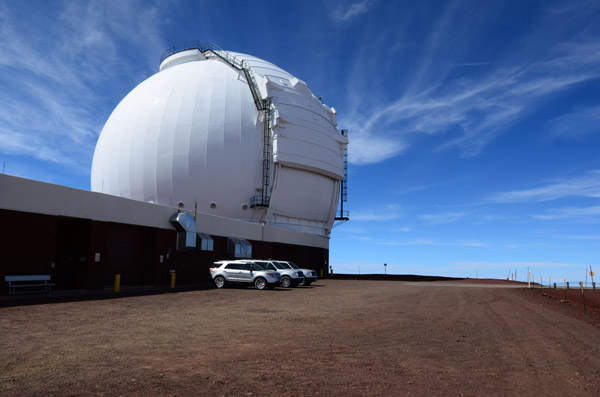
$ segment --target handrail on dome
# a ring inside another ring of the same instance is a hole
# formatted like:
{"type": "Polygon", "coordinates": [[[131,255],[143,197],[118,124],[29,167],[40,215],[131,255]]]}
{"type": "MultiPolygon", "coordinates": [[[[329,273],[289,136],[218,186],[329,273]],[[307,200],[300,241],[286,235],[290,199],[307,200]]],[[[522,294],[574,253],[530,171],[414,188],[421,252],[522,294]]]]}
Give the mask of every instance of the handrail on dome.
{"type": "Polygon", "coordinates": [[[212,43],[204,43],[197,41],[191,41],[175,45],[166,49],[161,56],[160,63],[161,63],[168,57],[179,52],[180,52],[192,49],[197,49],[204,52],[212,47],[217,47],[212,43]]]}
{"type": "Polygon", "coordinates": [[[211,42],[191,41],[175,45],[174,45],[164,51],[160,59],[160,65],[168,57],[177,53],[193,49],[198,49],[201,53],[205,53],[209,51],[226,62],[231,66],[243,72],[249,84],[255,105],[259,111],[269,111],[264,102],[259,90],[254,71],[247,61],[239,59],[215,44],[211,42]]]}

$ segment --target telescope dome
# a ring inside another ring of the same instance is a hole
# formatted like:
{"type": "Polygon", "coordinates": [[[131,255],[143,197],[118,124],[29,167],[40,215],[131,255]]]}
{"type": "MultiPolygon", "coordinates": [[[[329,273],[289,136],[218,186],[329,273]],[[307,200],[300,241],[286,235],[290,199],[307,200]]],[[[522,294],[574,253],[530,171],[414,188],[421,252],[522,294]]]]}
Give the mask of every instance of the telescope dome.
{"type": "Polygon", "coordinates": [[[252,56],[196,45],[192,48],[170,51],[160,65],[160,71],[137,86],[119,103],[108,119],[99,137],[92,162],[91,187],[93,191],[194,211],[267,224],[309,233],[326,234],[333,223],[339,195],[339,181],[344,178],[343,153],[348,139],[336,129],[335,111],[314,96],[305,83],[273,64],[252,56]]]}

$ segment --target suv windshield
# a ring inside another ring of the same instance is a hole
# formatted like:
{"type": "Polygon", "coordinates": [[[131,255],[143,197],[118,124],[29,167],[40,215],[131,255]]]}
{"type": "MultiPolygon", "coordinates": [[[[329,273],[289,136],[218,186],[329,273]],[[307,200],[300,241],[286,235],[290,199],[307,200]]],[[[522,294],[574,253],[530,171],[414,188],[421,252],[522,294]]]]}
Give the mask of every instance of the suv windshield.
{"type": "Polygon", "coordinates": [[[255,263],[248,263],[248,266],[252,269],[250,270],[257,271],[261,271],[266,270],[263,267],[255,263]]]}
{"type": "Polygon", "coordinates": [[[286,263],[282,262],[273,262],[278,269],[294,269],[291,266],[286,263]]]}
{"type": "Polygon", "coordinates": [[[288,262],[288,263],[292,268],[296,269],[300,269],[299,266],[298,266],[294,263],[292,262],[288,262]]]}
{"type": "Polygon", "coordinates": [[[278,269],[290,269],[289,267],[284,265],[283,263],[277,262],[273,262],[274,266],[278,269]]]}

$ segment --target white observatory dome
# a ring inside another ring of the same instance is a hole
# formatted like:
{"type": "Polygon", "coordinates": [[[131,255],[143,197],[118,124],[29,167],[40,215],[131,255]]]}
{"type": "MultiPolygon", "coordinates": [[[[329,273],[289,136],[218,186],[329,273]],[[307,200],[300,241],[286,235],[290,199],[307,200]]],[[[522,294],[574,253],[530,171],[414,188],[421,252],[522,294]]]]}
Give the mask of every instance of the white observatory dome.
{"type": "Polygon", "coordinates": [[[178,52],[173,49],[160,65],[160,71],[137,86],[124,98],[112,113],[101,132],[94,154],[91,176],[91,187],[93,191],[200,212],[267,224],[299,231],[326,235],[331,228],[337,207],[340,180],[344,177],[343,153],[348,139],[336,129],[335,110],[325,105],[311,93],[306,84],[273,64],[251,56],[199,45],[178,52]]]}

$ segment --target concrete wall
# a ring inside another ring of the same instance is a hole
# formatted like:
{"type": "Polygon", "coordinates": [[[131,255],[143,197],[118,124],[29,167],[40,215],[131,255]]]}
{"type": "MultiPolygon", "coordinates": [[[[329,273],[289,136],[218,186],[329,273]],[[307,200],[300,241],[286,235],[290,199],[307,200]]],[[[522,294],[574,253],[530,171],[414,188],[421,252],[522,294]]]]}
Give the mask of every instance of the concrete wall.
{"type": "Polygon", "coordinates": [[[214,251],[176,251],[177,232],[168,221],[176,209],[4,175],[0,175],[0,269],[1,293],[7,293],[4,275],[50,274],[58,289],[100,289],[111,285],[115,274],[121,274],[122,285],[168,285],[170,270],[176,270],[178,283],[197,283],[211,280],[209,270],[214,261],[228,258],[227,237],[246,238],[252,245],[254,258],[291,260],[304,267],[326,272],[328,267],[328,240],[318,236],[203,214],[197,216],[198,231],[212,235],[214,242],[214,251]]]}
{"type": "MultiPolygon", "coordinates": [[[[177,212],[176,208],[117,197],[105,194],[82,190],[6,175],[0,173],[0,209],[12,210],[49,215],[74,217],[106,222],[114,222],[174,230],[168,219],[177,212]]],[[[250,240],[302,245],[328,249],[329,239],[321,236],[266,226],[256,223],[227,218],[201,213],[196,213],[197,231],[216,236],[244,238],[250,240]]]]}

